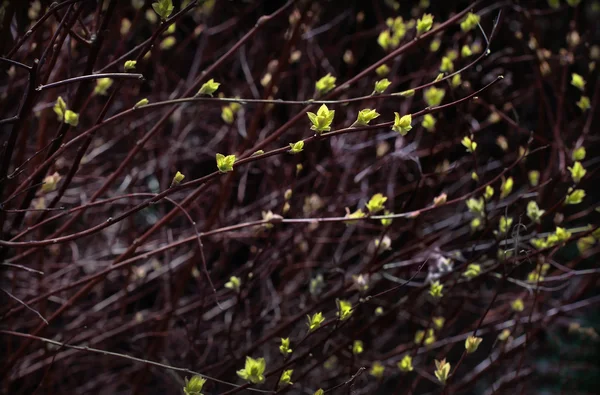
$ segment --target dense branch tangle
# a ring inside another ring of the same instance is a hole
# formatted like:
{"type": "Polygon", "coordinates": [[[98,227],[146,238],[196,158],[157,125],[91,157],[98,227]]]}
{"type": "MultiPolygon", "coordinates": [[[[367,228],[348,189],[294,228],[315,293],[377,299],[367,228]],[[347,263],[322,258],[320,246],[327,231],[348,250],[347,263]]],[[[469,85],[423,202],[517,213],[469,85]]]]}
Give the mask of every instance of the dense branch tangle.
{"type": "MultiPolygon", "coordinates": [[[[542,43],[534,19],[555,17],[555,13],[511,7],[502,2],[465,4],[461,10],[419,6],[395,11],[384,1],[341,8],[316,2],[241,2],[228,8],[209,1],[184,1],[162,17],[160,3],[65,1],[49,9],[27,10],[33,20],[24,25],[15,6],[6,14],[18,33],[1,63],[8,72],[0,81],[8,96],[23,98],[2,106],[3,150],[0,170],[2,222],[0,286],[9,300],[0,311],[2,334],[4,389],[82,392],[115,391],[123,385],[130,392],[179,391],[186,373],[206,376],[205,393],[273,392],[353,391],[357,393],[424,393],[434,391],[446,380],[445,393],[488,385],[491,393],[534,374],[530,352],[541,330],[599,302],[592,290],[598,271],[588,264],[598,253],[597,228],[588,228],[597,206],[573,203],[575,189],[587,190],[597,175],[592,112],[564,110],[571,96],[566,65],[556,61],[557,78],[536,63],[554,61],[543,49],[498,35],[508,19],[542,43]],[[266,358],[265,383],[241,380],[235,373],[244,367],[245,356],[266,358]],[[101,366],[102,375],[81,371],[81,381],[63,385],[61,366],[101,366]],[[332,123],[321,127],[306,116],[323,105],[336,112],[332,123]],[[307,333],[306,316],[321,312],[326,319],[316,331],[307,333]],[[237,155],[232,169],[215,167],[216,153],[237,155]],[[470,334],[483,337],[480,349],[471,356],[463,347],[470,334]],[[373,108],[381,117],[357,124],[358,112],[373,108]],[[445,358],[452,364],[447,379],[433,362],[445,358]],[[415,370],[402,373],[397,364],[409,355],[415,370]],[[197,93],[211,78],[221,84],[216,91],[197,93]],[[280,355],[281,338],[290,338],[292,354],[280,355]],[[376,81],[390,79],[386,92],[373,92],[376,81]],[[511,345],[495,338],[508,329],[515,340],[511,345]],[[284,386],[281,374],[291,368],[293,386],[284,386]],[[589,155],[576,159],[570,148],[585,147],[589,155]],[[516,83],[522,73],[531,77],[536,86],[516,83]],[[530,102],[540,103],[539,117],[531,118],[530,102]],[[342,320],[344,300],[351,306],[349,319],[342,320]],[[544,86],[552,87],[556,100],[547,100],[544,86]],[[577,161],[587,172],[572,176],[577,161]],[[60,95],[66,108],[52,111],[60,95]],[[571,246],[579,251],[575,258],[564,254],[571,246]],[[544,172],[531,182],[531,170],[544,172]],[[424,13],[436,16],[430,27],[424,13]],[[182,375],[165,377],[163,369],[182,375]],[[529,203],[540,206],[535,217],[529,203]],[[540,238],[546,245],[532,246],[540,238]]],[[[586,73],[577,94],[591,97],[589,107],[596,108],[599,88],[586,73]]],[[[561,57],[589,60],[574,43],[561,57]]],[[[579,24],[579,8],[565,8],[579,24]]]]}

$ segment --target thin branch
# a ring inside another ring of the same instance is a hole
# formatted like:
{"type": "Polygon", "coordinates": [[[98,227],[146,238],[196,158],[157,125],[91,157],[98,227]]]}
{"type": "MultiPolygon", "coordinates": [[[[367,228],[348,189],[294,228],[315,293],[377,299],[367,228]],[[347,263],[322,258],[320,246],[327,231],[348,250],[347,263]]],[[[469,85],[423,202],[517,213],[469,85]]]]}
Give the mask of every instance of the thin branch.
{"type": "MultiPolygon", "coordinates": [[[[112,352],[86,346],[78,346],[60,342],[50,339],[29,334],[6,330],[0,330],[0,333],[7,335],[19,337],[40,341],[57,346],[77,350],[100,354],[102,355],[115,357],[141,363],[192,375],[199,375],[208,380],[238,388],[239,385],[212,377],[186,368],[182,368],[169,365],[120,353],[112,352]]],[[[270,391],[262,390],[246,386],[246,389],[250,391],[262,393],[273,393],[270,391]]]]}
{"type": "Polygon", "coordinates": [[[31,307],[27,304],[9,292],[2,288],[0,288],[0,289],[10,297],[35,314],[47,325],[49,325],[48,321],[36,310],[31,307]]]}
{"type": "Polygon", "coordinates": [[[45,85],[41,85],[36,88],[36,91],[40,92],[41,91],[54,88],[65,85],[73,83],[104,78],[119,79],[135,79],[139,81],[144,81],[144,78],[142,74],[130,73],[100,73],[98,74],[94,74],[75,77],[51,83],[45,85]]]}

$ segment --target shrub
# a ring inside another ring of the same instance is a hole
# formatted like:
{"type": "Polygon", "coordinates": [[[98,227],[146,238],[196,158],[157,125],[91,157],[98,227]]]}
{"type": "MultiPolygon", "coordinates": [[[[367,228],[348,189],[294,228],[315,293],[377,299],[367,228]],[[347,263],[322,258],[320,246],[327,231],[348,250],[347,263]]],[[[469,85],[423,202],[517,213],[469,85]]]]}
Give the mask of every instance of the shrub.
{"type": "Polygon", "coordinates": [[[598,59],[598,2],[540,2],[515,5],[504,2],[334,2],[292,1],[287,2],[147,1],[50,1],[4,2],[0,7],[1,126],[0,179],[0,288],[7,301],[0,307],[1,388],[8,393],[151,393],[230,394],[258,390],[274,393],[334,393],[341,390],[364,394],[430,393],[444,385],[443,393],[534,392],[543,386],[584,391],[588,380],[569,381],[574,365],[594,360],[579,352],[585,343],[597,342],[598,206],[598,59]],[[570,337],[578,349],[566,347],[570,337]]]}

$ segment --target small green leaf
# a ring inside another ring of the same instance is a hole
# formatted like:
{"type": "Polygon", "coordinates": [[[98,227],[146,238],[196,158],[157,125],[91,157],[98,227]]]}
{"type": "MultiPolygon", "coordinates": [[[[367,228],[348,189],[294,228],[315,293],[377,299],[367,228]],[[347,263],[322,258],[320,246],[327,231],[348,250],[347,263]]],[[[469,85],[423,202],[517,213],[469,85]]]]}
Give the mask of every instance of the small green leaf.
{"type": "Polygon", "coordinates": [[[528,177],[530,185],[533,187],[537,186],[539,184],[540,172],[536,170],[533,170],[528,173],[528,177]]]}
{"type": "Polygon", "coordinates": [[[585,159],[586,155],[586,151],[585,147],[582,146],[575,149],[572,154],[572,159],[575,161],[580,161],[585,159]]]}
{"type": "Polygon", "coordinates": [[[352,314],[352,304],[349,302],[344,300],[336,299],[336,303],[338,308],[338,310],[337,314],[340,320],[340,321],[344,321],[350,318],[352,314]]]}
{"type": "Polygon", "coordinates": [[[176,43],[176,38],[172,36],[169,36],[162,40],[160,44],[159,43],[159,48],[164,50],[168,50],[173,47],[176,43]]]}
{"type": "Polygon", "coordinates": [[[590,109],[591,105],[589,97],[582,95],[579,100],[576,104],[582,111],[586,111],[590,109]]]}
{"type": "Polygon", "coordinates": [[[219,153],[217,153],[216,156],[217,168],[218,166],[219,171],[223,173],[228,172],[233,170],[233,166],[237,157],[234,155],[228,155],[226,156],[219,153]]]}
{"type": "Polygon", "coordinates": [[[399,113],[395,112],[395,118],[392,130],[397,132],[404,136],[412,129],[412,115],[408,114],[401,117],[399,113]]]}
{"type": "Polygon", "coordinates": [[[463,32],[467,32],[476,28],[480,21],[480,16],[477,15],[471,12],[469,12],[465,18],[461,21],[460,25],[463,32]]]}
{"type": "Polygon", "coordinates": [[[466,202],[467,207],[470,212],[479,216],[483,216],[484,212],[485,203],[484,198],[474,199],[476,198],[469,198],[466,202]]]}
{"type": "Polygon", "coordinates": [[[426,130],[430,132],[434,132],[435,131],[436,119],[430,114],[425,114],[425,115],[421,124],[426,130]]]}
{"type": "Polygon", "coordinates": [[[381,47],[383,50],[387,50],[393,48],[393,45],[391,33],[389,30],[384,30],[378,35],[377,42],[381,47]]]}
{"type": "Polygon", "coordinates": [[[560,6],[560,0],[547,0],[549,6],[554,9],[558,9],[560,6]]]}
{"type": "Polygon", "coordinates": [[[305,141],[301,140],[295,143],[291,143],[289,144],[291,149],[288,152],[292,154],[296,154],[302,152],[304,146],[304,142],[305,141]]]}
{"type": "Polygon", "coordinates": [[[223,106],[222,109],[221,116],[222,120],[228,124],[232,124],[234,120],[234,113],[231,107],[229,106],[223,106]]]}
{"type": "Polygon", "coordinates": [[[384,194],[378,193],[374,195],[373,195],[366,205],[367,208],[371,214],[374,214],[384,209],[384,205],[388,198],[383,195],[384,194]]]}
{"type": "Polygon", "coordinates": [[[468,354],[473,353],[475,352],[481,343],[483,339],[481,337],[469,336],[468,336],[465,342],[465,349],[468,354]]]}
{"type": "Polygon", "coordinates": [[[511,306],[512,310],[518,312],[522,312],[524,309],[524,304],[522,300],[523,299],[518,298],[511,302],[511,306]]]}
{"type": "Polygon", "coordinates": [[[214,79],[210,79],[210,80],[204,83],[199,90],[197,94],[197,96],[202,95],[207,95],[212,97],[214,92],[219,88],[220,84],[220,83],[214,81],[214,79]]]}
{"type": "Polygon", "coordinates": [[[140,100],[134,105],[134,109],[136,109],[144,106],[148,104],[149,102],[150,101],[146,98],[144,98],[140,100]]]}
{"type": "Polygon", "coordinates": [[[166,20],[172,13],[174,9],[174,7],[172,3],[172,0],[158,0],[152,4],[152,7],[156,13],[162,20],[166,20]]]}
{"type": "Polygon", "coordinates": [[[464,273],[461,275],[468,279],[472,279],[480,275],[481,273],[481,266],[478,264],[472,263],[468,265],[468,266],[464,273]]]}
{"type": "Polygon", "coordinates": [[[166,30],[162,33],[164,36],[175,33],[176,29],[176,25],[175,23],[171,23],[166,30]]]}
{"type": "Polygon", "coordinates": [[[378,76],[382,77],[387,75],[390,71],[389,67],[385,64],[380,65],[382,66],[377,67],[375,71],[378,76]]]}
{"type": "Polygon", "coordinates": [[[584,177],[587,172],[587,170],[582,166],[580,161],[575,161],[573,166],[568,168],[571,174],[572,179],[575,184],[579,183],[583,177],[584,177]]]}
{"type": "Polygon", "coordinates": [[[378,379],[380,379],[383,377],[385,370],[385,366],[378,361],[375,361],[372,366],[369,374],[378,379]]]}
{"type": "Polygon", "coordinates": [[[360,340],[354,340],[352,348],[352,352],[354,355],[358,355],[364,352],[364,345],[362,341],[360,340]]]}
{"type": "Polygon", "coordinates": [[[286,357],[294,351],[290,348],[290,339],[288,338],[281,338],[281,344],[279,347],[280,353],[286,357]]]}
{"type": "Polygon", "coordinates": [[[484,198],[487,202],[488,201],[493,197],[494,193],[494,188],[489,185],[487,185],[484,192],[484,198]]]}
{"type": "Polygon", "coordinates": [[[369,124],[371,120],[375,119],[381,115],[375,110],[373,109],[362,109],[364,110],[360,110],[358,114],[357,119],[353,124],[352,126],[365,126],[369,124]]]}
{"type": "Polygon", "coordinates": [[[469,57],[473,55],[473,53],[471,49],[468,45],[463,45],[463,46],[461,49],[461,56],[464,58],[469,57]]]}
{"type": "Polygon", "coordinates": [[[58,172],[55,172],[51,175],[49,175],[44,178],[43,181],[41,189],[43,193],[48,193],[53,191],[56,190],[57,185],[61,179],[61,177],[58,172]]]}
{"type": "Polygon", "coordinates": [[[409,90],[406,90],[399,93],[400,96],[406,97],[410,97],[414,96],[415,92],[414,88],[409,90]]]}
{"type": "Polygon", "coordinates": [[[64,115],[64,122],[74,127],[78,126],[79,120],[79,114],[76,113],[70,110],[66,110],[66,111],[64,115]]]}
{"type": "Polygon", "coordinates": [[[335,114],[335,110],[329,110],[327,106],[324,103],[318,110],[316,114],[307,111],[307,115],[312,124],[311,129],[315,131],[318,134],[331,130],[331,125],[335,114]]]}
{"type": "Polygon", "coordinates": [[[499,225],[499,229],[496,235],[506,235],[510,229],[511,225],[512,227],[513,219],[510,217],[503,216],[500,218],[499,225]]]}
{"type": "Polygon", "coordinates": [[[94,89],[94,94],[97,95],[107,95],[108,89],[112,86],[113,82],[114,81],[110,78],[100,78],[96,80],[96,85],[94,89]]]}
{"type": "Polygon", "coordinates": [[[482,222],[481,218],[477,217],[475,218],[473,218],[470,223],[471,230],[474,232],[482,228],[482,222]]]}
{"type": "Polygon", "coordinates": [[[441,40],[438,38],[436,38],[431,41],[430,46],[429,48],[431,52],[437,52],[439,49],[441,45],[441,40]]]}
{"type": "Polygon", "coordinates": [[[195,375],[190,379],[185,378],[185,385],[183,389],[185,395],[202,395],[202,392],[201,392],[206,381],[206,379],[199,375],[195,375]]]}
{"type": "Polygon", "coordinates": [[[571,188],[569,188],[568,193],[565,199],[565,204],[568,205],[574,205],[579,204],[582,202],[586,195],[585,190],[582,189],[578,189],[574,190],[571,188]]]}
{"type": "Polygon", "coordinates": [[[58,120],[61,122],[64,120],[64,116],[67,109],[66,103],[65,102],[61,96],[60,95],[57,99],[53,108],[53,110],[57,115],[58,120]]]}
{"type": "Polygon", "coordinates": [[[239,377],[251,383],[256,384],[260,384],[264,382],[265,378],[264,374],[266,367],[266,363],[264,358],[253,359],[247,355],[244,369],[239,370],[236,372],[239,377]]]}
{"type": "MultiPolygon", "coordinates": [[[[391,225],[393,221],[393,218],[383,218],[380,220],[382,225],[386,227],[391,225]]],[[[393,212],[386,210],[385,209],[384,214],[385,216],[393,215],[393,212]]]]}
{"type": "Polygon", "coordinates": [[[241,280],[240,278],[235,276],[231,276],[229,281],[225,284],[225,288],[230,289],[236,292],[237,293],[239,293],[241,288],[241,280]]]}
{"type": "Polygon", "coordinates": [[[434,360],[436,366],[435,375],[439,382],[444,385],[448,379],[449,375],[450,375],[451,365],[444,359],[440,360],[442,361],[434,360]]]}
{"type": "Polygon", "coordinates": [[[576,73],[572,73],[572,77],[571,84],[575,87],[582,91],[585,89],[586,80],[580,75],[576,73]]]}
{"type": "Polygon", "coordinates": [[[318,80],[315,85],[317,92],[322,95],[327,93],[333,89],[335,88],[336,77],[333,77],[329,72],[328,74],[318,80]]]}
{"type": "Polygon", "coordinates": [[[347,207],[346,210],[347,212],[344,218],[347,218],[351,219],[343,222],[347,225],[351,225],[357,223],[356,219],[362,218],[366,218],[366,213],[363,212],[362,209],[357,209],[354,213],[350,213],[347,207]]]}
{"type": "Polygon", "coordinates": [[[374,88],[374,92],[380,94],[384,93],[391,83],[387,78],[385,78],[376,82],[374,88]]]}
{"type": "Polygon", "coordinates": [[[129,72],[135,70],[137,63],[137,61],[135,60],[126,60],[124,64],[124,70],[125,72],[129,72]]]}
{"type": "Polygon", "coordinates": [[[418,36],[428,31],[432,28],[433,24],[433,16],[434,15],[425,13],[421,18],[417,20],[417,36],[418,36]]]}
{"type": "Polygon", "coordinates": [[[503,181],[500,188],[501,193],[500,195],[500,199],[502,199],[508,196],[512,191],[514,183],[514,181],[512,177],[505,179],[503,177],[503,181]]]}
{"type": "Polygon", "coordinates": [[[308,319],[308,321],[309,333],[314,331],[318,329],[325,320],[324,316],[323,318],[322,312],[314,313],[312,317],[307,315],[308,319]]]}
{"type": "Polygon", "coordinates": [[[444,286],[439,281],[435,281],[430,284],[430,288],[429,293],[432,297],[436,298],[441,298],[443,295],[442,291],[444,286]]]}
{"type": "Polygon", "coordinates": [[[456,74],[452,77],[451,82],[451,86],[454,88],[456,88],[460,86],[462,82],[461,76],[460,74],[456,74]]]}
{"type": "Polygon", "coordinates": [[[288,369],[290,370],[284,370],[281,375],[279,382],[279,387],[282,387],[287,386],[293,384],[291,381],[291,377],[293,372],[293,369],[288,369]]]}
{"type": "Polygon", "coordinates": [[[440,67],[440,72],[445,72],[450,73],[454,70],[454,66],[452,61],[449,57],[445,56],[441,58],[442,59],[440,67]]]}
{"type": "Polygon", "coordinates": [[[472,153],[474,153],[477,147],[477,143],[472,140],[473,136],[469,137],[465,136],[462,140],[461,142],[464,147],[466,148],[467,152],[472,153]]]}
{"type": "Polygon", "coordinates": [[[438,207],[445,204],[447,201],[447,194],[445,193],[441,193],[441,194],[435,197],[434,196],[433,203],[434,207],[438,207]]]}
{"type": "Polygon", "coordinates": [[[173,186],[177,185],[181,183],[185,177],[181,172],[177,171],[176,174],[173,179],[171,185],[173,186]]]}
{"type": "Polygon", "coordinates": [[[428,106],[433,107],[440,105],[445,95],[445,90],[443,89],[439,89],[434,86],[433,86],[424,91],[424,96],[425,100],[428,106]]]}
{"type": "Polygon", "coordinates": [[[397,366],[401,372],[408,372],[413,371],[412,358],[409,354],[405,354],[407,355],[404,355],[400,362],[398,362],[397,366]]]}

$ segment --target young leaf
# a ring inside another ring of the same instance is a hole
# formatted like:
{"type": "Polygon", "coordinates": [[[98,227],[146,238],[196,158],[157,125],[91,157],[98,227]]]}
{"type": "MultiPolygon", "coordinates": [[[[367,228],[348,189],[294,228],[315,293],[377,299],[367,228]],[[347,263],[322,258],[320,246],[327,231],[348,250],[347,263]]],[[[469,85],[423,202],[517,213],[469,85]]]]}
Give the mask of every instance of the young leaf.
{"type": "Polygon", "coordinates": [[[362,109],[364,110],[360,110],[358,114],[357,119],[353,124],[352,126],[364,126],[368,125],[370,121],[380,116],[380,115],[376,110],[372,109],[362,109]]]}
{"type": "Polygon", "coordinates": [[[308,315],[307,314],[308,322],[307,324],[309,328],[309,333],[314,331],[318,329],[325,320],[325,319],[322,314],[322,312],[314,313],[312,317],[308,315]]]}
{"type": "Polygon", "coordinates": [[[185,175],[178,171],[177,171],[175,176],[173,178],[171,185],[173,186],[177,185],[181,183],[185,177],[185,175]]]}
{"type": "Polygon", "coordinates": [[[367,202],[366,206],[370,213],[370,214],[374,214],[384,209],[384,205],[387,200],[387,197],[380,193],[376,193],[378,194],[373,195],[369,201],[367,202]]]}
{"type": "Polygon", "coordinates": [[[315,131],[318,134],[331,130],[331,125],[335,114],[335,110],[329,110],[327,106],[324,103],[318,110],[316,114],[311,112],[307,112],[307,115],[312,124],[311,129],[315,131]]]}
{"type": "Polygon", "coordinates": [[[401,117],[399,113],[395,111],[395,118],[392,130],[397,132],[404,136],[412,129],[411,122],[412,124],[412,117],[410,113],[401,117]]]}
{"type": "Polygon", "coordinates": [[[433,24],[433,15],[429,14],[424,14],[421,18],[417,20],[417,36],[418,36],[428,31],[432,28],[433,24]]]}
{"type": "Polygon", "coordinates": [[[136,109],[144,106],[148,104],[149,102],[150,101],[146,98],[144,98],[140,100],[134,105],[134,109],[136,109]]]}
{"type": "Polygon", "coordinates": [[[301,140],[295,143],[290,143],[290,149],[288,152],[292,154],[296,154],[302,152],[304,145],[304,141],[301,140]]]}
{"type": "Polygon", "coordinates": [[[251,383],[256,384],[264,383],[265,379],[264,373],[266,368],[266,363],[264,358],[253,359],[247,355],[244,369],[239,370],[236,372],[239,377],[251,383]]]}
{"type": "Polygon", "coordinates": [[[137,63],[137,61],[135,60],[126,60],[124,64],[124,71],[127,72],[135,70],[137,63]]]}
{"type": "Polygon", "coordinates": [[[114,81],[110,78],[100,78],[96,80],[96,85],[94,89],[94,94],[97,95],[107,95],[108,89],[112,86],[113,82],[114,81]]]}
{"type": "Polygon", "coordinates": [[[228,172],[233,170],[233,166],[236,159],[235,155],[228,155],[226,156],[219,153],[217,153],[216,156],[217,168],[218,166],[219,171],[223,173],[228,172]]]}
{"type": "Polygon", "coordinates": [[[435,130],[436,119],[430,114],[425,114],[425,115],[421,124],[426,130],[430,132],[434,132],[435,130]]]}
{"type": "Polygon", "coordinates": [[[197,94],[197,96],[202,95],[207,95],[212,97],[214,92],[219,88],[220,84],[220,83],[216,82],[211,77],[211,79],[203,84],[199,90],[197,94]]]}
{"type": "Polygon", "coordinates": [[[57,115],[58,120],[61,122],[64,120],[64,116],[67,109],[66,103],[65,102],[61,96],[60,95],[57,99],[53,108],[53,110],[57,115]]]}
{"type": "Polygon", "coordinates": [[[480,21],[480,16],[477,15],[471,12],[470,11],[460,24],[462,32],[467,32],[471,30],[475,29],[480,21]]]}
{"type": "Polygon", "coordinates": [[[412,358],[409,354],[405,354],[399,363],[397,365],[400,371],[404,372],[408,372],[413,371],[412,358]]]}
{"type": "Polygon", "coordinates": [[[344,321],[350,318],[352,314],[353,310],[352,309],[352,305],[350,302],[343,300],[337,299],[336,302],[338,309],[338,310],[337,314],[340,320],[340,321],[344,321]]]}
{"type": "Polygon", "coordinates": [[[436,377],[441,384],[445,384],[448,378],[450,373],[451,365],[444,359],[440,360],[442,361],[435,360],[435,364],[436,368],[435,373],[434,371],[436,377]]]}
{"type": "Polygon", "coordinates": [[[387,78],[383,78],[385,79],[380,80],[375,83],[374,92],[380,94],[384,93],[391,83],[387,78]]]}
{"type": "Polygon", "coordinates": [[[174,9],[174,7],[172,3],[172,0],[158,0],[152,4],[152,7],[156,13],[162,20],[166,20],[172,13],[174,9]]]}
{"type": "Polygon", "coordinates": [[[429,107],[434,107],[440,105],[445,95],[445,90],[443,89],[439,89],[434,86],[431,87],[424,91],[424,97],[426,102],[429,107]]]}
{"type": "Polygon", "coordinates": [[[576,73],[572,73],[572,77],[571,84],[578,89],[582,91],[585,89],[586,80],[580,75],[576,73]]]}
{"type": "Polygon", "coordinates": [[[336,85],[335,83],[336,81],[336,77],[333,77],[329,72],[328,74],[324,76],[317,81],[315,85],[317,92],[322,95],[327,93],[333,89],[336,85]]]}
{"type": "Polygon", "coordinates": [[[78,126],[79,118],[79,114],[76,113],[70,110],[66,110],[65,114],[64,115],[64,122],[74,127],[78,126]]]}
{"type": "Polygon", "coordinates": [[[185,381],[185,385],[183,389],[185,395],[202,395],[202,388],[206,381],[206,379],[199,375],[194,375],[189,381],[186,376],[185,381]]]}
{"type": "Polygon", "coordinates": [[[467,152],[472,153],[474,153],[477,147],[477,143],[472,140],[472,136],[470,137],[465,136],[462,140],[461,142],[464,147],[466,148],[467,152]]]}

